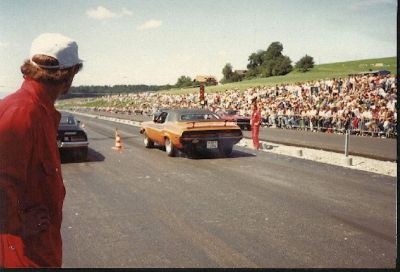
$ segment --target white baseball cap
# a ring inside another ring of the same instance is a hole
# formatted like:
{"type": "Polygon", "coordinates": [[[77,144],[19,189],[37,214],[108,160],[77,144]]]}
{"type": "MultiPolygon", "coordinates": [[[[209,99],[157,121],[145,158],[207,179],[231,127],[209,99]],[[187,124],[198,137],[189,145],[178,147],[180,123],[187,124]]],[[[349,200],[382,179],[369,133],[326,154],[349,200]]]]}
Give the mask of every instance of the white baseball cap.
{"type": "Polygon", "coordinates": [[[71,67],[78,64],[81,64],[82,62],[78,55],[78,46],[76,42],[70,38],[58,33],[43,33],[33,40],[30,51],[30,60],[33,64],[38,66],[42,68],[51,69],[63,69],[71,67]],[[42,65],[35,63],[32,59],[34,55],[44,55],[52,57],[58,60],[59,65],[55,66],[50,66],[42,65]]]}

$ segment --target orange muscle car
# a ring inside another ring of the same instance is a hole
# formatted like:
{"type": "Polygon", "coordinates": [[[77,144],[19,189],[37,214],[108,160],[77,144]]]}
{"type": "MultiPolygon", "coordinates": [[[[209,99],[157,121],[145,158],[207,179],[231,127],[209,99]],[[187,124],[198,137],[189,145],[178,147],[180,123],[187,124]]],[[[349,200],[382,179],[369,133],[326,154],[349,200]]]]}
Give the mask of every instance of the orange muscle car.
{"type": "Polygon", "coordinates": [[[144,136],[144,144],[146,148],[154,147],[154,143],[165,146],[167,155],[172,157],[175,156],[178,150],[189,153],[202,152],[211,149],[218,149],[223,155],[227,156],[231,154],[234,144],[240,141],[243,137],[241,130],[235,123],[226,121],[212,111],[200,109],[173,109],[169,110],[164,110],[152,121],[142,122],[140,131],[144,136]]]}

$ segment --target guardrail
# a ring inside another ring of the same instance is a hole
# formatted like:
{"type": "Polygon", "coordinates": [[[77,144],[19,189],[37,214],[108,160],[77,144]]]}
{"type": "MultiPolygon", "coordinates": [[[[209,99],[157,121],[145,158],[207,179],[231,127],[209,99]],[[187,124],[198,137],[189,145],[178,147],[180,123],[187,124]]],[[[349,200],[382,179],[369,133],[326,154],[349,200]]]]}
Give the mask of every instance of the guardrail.
{"type": "Polygon", "coordinates": [[[397,123],[393,122],[389,123],[384,126],[384,122],[374,119],[362,119],[354,117],[344,119],[334,118],[327,118],[316,116],[283,115],[279,115],[277,116],[271,116],[263,117],[262,126],[273,127],[285,129],[291,129],[306,130],[330,133],[336,133],[345,134],[347,130],[351,134],[356,135],[378,137],[394,138],[398,135],[396,129],[397,123]]]}

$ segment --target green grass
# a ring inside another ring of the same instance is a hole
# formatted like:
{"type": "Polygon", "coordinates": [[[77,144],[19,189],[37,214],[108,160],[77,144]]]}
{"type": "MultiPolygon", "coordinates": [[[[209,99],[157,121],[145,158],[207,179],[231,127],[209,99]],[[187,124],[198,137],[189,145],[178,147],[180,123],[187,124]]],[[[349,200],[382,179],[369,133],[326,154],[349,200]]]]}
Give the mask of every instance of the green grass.
{"type": "MultiPolygon", "coordinates": [[[[205,92],[208,93],[224,92],[225,90],[238,89],[242,91],[250,87],[265,86],[273,86],[283,84],[289,84],[299,82],[305,82],[314,80],[335,78],[348,76],[350,74],[368,71],[369,69],[374,70],[388,70],[393,74],[397,73],[396,57],[390,57],[386,58],[370,59],[335,63],[315,65],[313,69],[305,73],[297,71],[293,71],[285,76],[279,76],[264,78],[257,78],[238,82],[215,86],[209,86],[205,87],[205,92]],[[383,66],[376,66],[376,64],[383,64],[383,66]]],[[[89,107],[110,106],[118,107],[133,106],[133,102],[129,102],[128,104],[121,102],[110,103],[99,98],[86,103],[82,103],[83,98],[75,98],[57,102],[59,107],[68,107],[78,105],[89,107]]],[[[191,88],[173,89],[160,91],[160,93],[177,94],[197,93],[200,89],[198,88],[191,88]]]]}

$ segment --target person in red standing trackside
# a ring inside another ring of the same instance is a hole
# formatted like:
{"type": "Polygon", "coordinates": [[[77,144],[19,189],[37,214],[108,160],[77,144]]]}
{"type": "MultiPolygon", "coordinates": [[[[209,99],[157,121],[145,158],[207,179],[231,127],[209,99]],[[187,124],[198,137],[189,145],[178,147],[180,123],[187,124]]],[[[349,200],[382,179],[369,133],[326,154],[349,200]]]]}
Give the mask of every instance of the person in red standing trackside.
{"type": "Polygon", "coordinates": [[[21,67],[24,80],[20,89],[14,93],[4,98],[0,103],[0,267],[6,268],[27,267],[61,267],[62,261],[62,245],[61,234],[62,210],[65,192],[61,171],[60,158],[56,142],[57,130],[61,115],[54,107],[54,103],[59,96],[68,92],[74,77],[82,67],[82,62],[78,56],[78,47],[75,41],[58,33],[46,33],[39,36],[32,42],[30,59],[25,61],[21,67]]]}
{"type": "Polygon", "coordinates": [[[256,101],[254,101],[251,105],[252,114],[251,117],[251,128],[252,132],[253,146],[256,150],[260,149],[259,136],[259,132],[261,121],[261,113],[259,109],[258,108],[256,101]]]}

